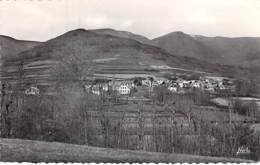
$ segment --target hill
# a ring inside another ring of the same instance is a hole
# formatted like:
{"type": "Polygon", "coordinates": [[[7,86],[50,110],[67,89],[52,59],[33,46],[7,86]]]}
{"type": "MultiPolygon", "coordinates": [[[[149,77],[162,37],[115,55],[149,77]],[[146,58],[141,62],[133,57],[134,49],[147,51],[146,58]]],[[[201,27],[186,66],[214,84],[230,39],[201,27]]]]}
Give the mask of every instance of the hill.
{"type": "Polygon", "coordinates": [[[12,58],[16,55],[23,51],[30,49],[40,44],[39,42],[31,41],[17,40],[13,38],[6,36],[4,36],[0,35],[0,39],[1,53],[2,58],[7,59],[12,58]]]}
{"type": "Polygon", "coordinates": [[[118,149],[101,148],[93,147],[82,145],[75,145],[62,143],[52,142],[46,142],[26,140],[12,139],[0,139],[0,149],[1,147],[0,161],[5,162],[76,162],[115,163],[140,163],[144,162],[161,163],[200,163],[229,162],[252,162],[247,160],[231,158],[198,156],[181,154],[174,154],[156,153],[141,151],[122,150],[118,149]]]}

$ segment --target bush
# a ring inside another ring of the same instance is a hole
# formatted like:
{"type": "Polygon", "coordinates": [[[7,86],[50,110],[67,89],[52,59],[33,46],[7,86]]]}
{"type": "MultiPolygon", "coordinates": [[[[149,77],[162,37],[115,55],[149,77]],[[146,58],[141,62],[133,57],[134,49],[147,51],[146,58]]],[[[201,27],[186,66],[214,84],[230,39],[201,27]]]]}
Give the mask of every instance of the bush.
{"type": "Polygon", "coordinates": [[[249,81],[237,81],[236,84],[236,92],[238,96],[243,96],[247,97],[251,96],[256,93],[256,91],[257,87],[255,82],[251,80],[249,81]]]}

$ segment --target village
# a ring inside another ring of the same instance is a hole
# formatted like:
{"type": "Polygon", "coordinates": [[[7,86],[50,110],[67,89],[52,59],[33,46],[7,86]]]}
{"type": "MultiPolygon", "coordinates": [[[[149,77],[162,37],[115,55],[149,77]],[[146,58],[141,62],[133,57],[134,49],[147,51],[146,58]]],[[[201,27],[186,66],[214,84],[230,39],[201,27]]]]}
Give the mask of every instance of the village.
{"type": "Polygon", "coordinates": [[[132,90],[146,90],[152,92],[155,87],[162,86],[166,87],[170,92],[179,93],[179,94],[186,93],[193,89],[198,89],[210,92],[210,93],[214,93],[218,91],[225,90],[230,90],[231,92],[235,90],[235,86],[233,80],[227,78],[219,77],[201,77],[195,80],[186,80],[180,77],[177,77],[169,79],[162,77],[149,76],[147,77],[136,77],[128,79],[96,79],[90,84],[84,86],[85,90],[94,94],[99,95],[106,92],[110,91],[117,91],[117,93],[123,96],[129,95],[132,90]]]}
{"type": "MultiPolygon", "coordinates": [[[[94,79],[88,83],[84,84],[84,91],[89,92],[96,95],[100,95],[107,92],[112,91],[116,91],[119,95],[124,96],[129,96],[132,90],[144,90],[150,92],[152,92],[155,87],[162,86],[166,87],[170,92],[181,94],[187,93],[194,89],[198,89],[203,91],[207,91],[211,93],[215,93],[221,91],[227,90],[231,92],[235,92],[235,87],[234,80],[229,78],[223,77],[216,77],[204,76],[197,79],[192,79],[188,80],[180,77],[168,78],[156,76],[137,77],[127,78],[113,78],[103,76],[105,77],[99,77],[94,79]]],[[[25,90],[25,95],[40,95],[40,89],[35,86],[31,86],[25,90]]]]}

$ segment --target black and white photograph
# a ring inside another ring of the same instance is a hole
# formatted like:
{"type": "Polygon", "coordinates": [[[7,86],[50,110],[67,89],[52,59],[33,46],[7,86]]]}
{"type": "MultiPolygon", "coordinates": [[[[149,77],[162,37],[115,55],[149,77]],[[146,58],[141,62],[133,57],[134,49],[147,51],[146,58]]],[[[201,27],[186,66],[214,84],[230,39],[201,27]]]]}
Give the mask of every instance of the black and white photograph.
{"type": "Polygon", "coordinates": [[[0,0],[0,162],[61,163],[260,163],[260,0],[0,0]]]}

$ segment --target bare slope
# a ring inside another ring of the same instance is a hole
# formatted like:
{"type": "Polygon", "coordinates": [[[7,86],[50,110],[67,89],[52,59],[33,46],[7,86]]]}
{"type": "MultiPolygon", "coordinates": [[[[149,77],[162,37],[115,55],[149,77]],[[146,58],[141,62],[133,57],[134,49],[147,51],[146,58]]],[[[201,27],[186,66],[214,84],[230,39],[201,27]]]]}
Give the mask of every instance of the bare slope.
{"type": "Polygon", "coordinates": [[[0,139],[0,146],[1,152],[0,157],[0,161],[9,162],[90,162],[117,163],[121,162],[128,163],[139,163],[143,162],[164,163],[177,163],[175,162],[184,163],[197,163],[202,162],[206,163],[210,162],[214,163],[219,162],[250,162],[249,160],[245,160],[232,158],[212,157],[199,156],[180,154],[170,154],[156,153],[141,151],[121,150],[117,149],[101,148],[87,146],[81,145],[76,145],[61,143],[47,142],[33,141],[29,140],[7,139],[0,139]]]}

